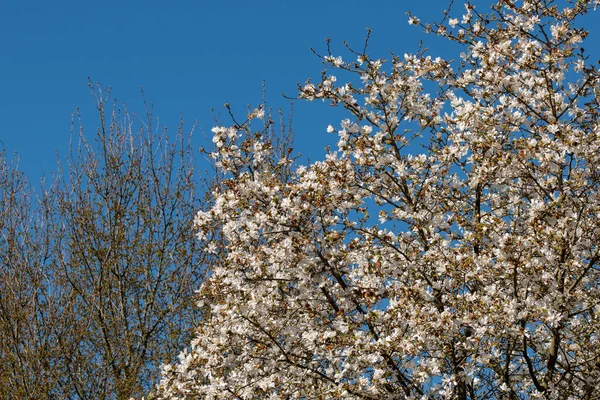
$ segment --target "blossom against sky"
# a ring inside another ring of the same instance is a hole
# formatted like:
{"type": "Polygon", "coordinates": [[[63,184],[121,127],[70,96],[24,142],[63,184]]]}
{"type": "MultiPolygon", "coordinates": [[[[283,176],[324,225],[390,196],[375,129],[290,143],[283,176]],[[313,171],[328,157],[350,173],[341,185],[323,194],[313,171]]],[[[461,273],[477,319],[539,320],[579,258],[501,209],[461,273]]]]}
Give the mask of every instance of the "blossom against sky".
{"type": "MultiPolygon", "coordinates": [[[[230,103],[236,113],[245,113],[245,106],[260,103],[262,82],[266,81],[268,101],[272,107],[289,110],[289,102],[280,95],[296,96],[298,84],[310,77],[317,79],[323,67],[309,49],[326,52],[325,40],[331,37],[334,53],[343,54],[343,41],[361,50],[368,27],[373,30],[369,54],[379,57],[416,51],[422,39],[433,55],[449,55],[448,43],[432,36],[425,37],[420,27],[409,26],[406,12],[410,11],[425,21],[439,21],[449,1],[406,2],[400,1],[369,2],[349,0],[286,2],[267,0],[252,2],[234,0],[226,2],[185,0],[174,2],[152,0],[85,2],[70,0],[51,2],[39,0],[0,0],[0,145],[10,154],[17,153],[21,157],[20,166],[35,181],[43,171],[46,175],[55,169],[55,151],[63,155],[68,151],[72,114],[79,106],[88,138],[93,135],[99,123],[87,87],[88,78],[113,88],[112,94],[134,112],[143,114],[140,87],[144,88],[146,99],[155,104],[155,116],[160,118],[160,126],[175,130],[181,117],[189,129],[197,119],[195,145],[199,147],[209,142],[214,123],[211,108],[226,118],[223,103],[230,103]]],[[[296,102],[294,116],[296,149],[315,160],[323,155],[323,147],[334,142],[334,137],[325,133],[326,125],[339,123],[327,105],[296,102]]],[[[456,2],[451,16],[462,15],[462,5],[456,2]]],[[[585,45],[598,44],[596,31],[585,45]]],[[[487,1],[478,1],[477,6],[487,12],[487,1]]],[[[591,15],[587,26],[592,28],[595,15],[591,15]]]]}

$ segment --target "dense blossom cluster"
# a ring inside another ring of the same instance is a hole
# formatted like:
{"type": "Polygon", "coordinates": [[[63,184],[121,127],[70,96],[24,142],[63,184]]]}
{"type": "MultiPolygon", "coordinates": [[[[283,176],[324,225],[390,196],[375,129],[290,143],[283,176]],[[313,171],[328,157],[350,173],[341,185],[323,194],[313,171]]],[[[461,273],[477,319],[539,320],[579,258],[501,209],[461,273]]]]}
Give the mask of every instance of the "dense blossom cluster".
{"type": "MultiPolygon", "coordinates": [[[[319,84],[308,82],[300,88],[300,98],[325,100],[349,110],[349,118],[326,130],[339,134],[338,147],[323,160],[282,174],[290,160],[273,156],[271,144],[247,124],[214,129],[215,161],[228,178],[214,193],[214,205],[196,216],[200,236],[214,244],[209,249],[223,253],[199,293],[205,316],[189,349],[181,354],[179,364],[166,366],[155,397],[167,399],[203,398],[526,399],[600,398],[600,196],[600,138],[599,107],[600,75],[581,47],[587,32],[577,27],[577,18],[597,6],[593,1],[499,0],[486,15],[468,4],[464,15],[424,27],[465,47],[459,61],[454,63],[419,52],[387,61],[371,59],[365,52],[352,53],[351,61],[329,54],[323,58],[332,70],[360,77],[360,82],[339,83],[335,76],[325,72],[319,84]]],[[[420,19],[410,16],[410,23],[421,25],[420,19]]]]}

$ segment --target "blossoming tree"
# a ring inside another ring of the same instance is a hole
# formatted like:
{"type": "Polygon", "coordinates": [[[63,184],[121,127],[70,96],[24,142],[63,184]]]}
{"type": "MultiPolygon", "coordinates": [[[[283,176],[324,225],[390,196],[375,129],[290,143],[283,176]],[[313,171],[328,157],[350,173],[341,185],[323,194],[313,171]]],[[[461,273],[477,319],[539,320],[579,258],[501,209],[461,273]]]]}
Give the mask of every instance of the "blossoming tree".
{"type": "Polygon", "coordinates": [[[328,54],[322,58],[329,67],[319,82],[300,86],[300,98],[326,100],[349,111],[349,118],[327,129],[340,135],[336,150],[328,153],[325,160],[294,168],[285,153],[275,157],[270,142],[252,127],[263,111],[257,109],[246,122],[214,129],[215,163],[228,178],[214,192],[214,206],[197,214],[196,223],[200,236],[215,243],[208,250],[223,252],[210,277],[199,291],[204,318],[189,349],[180,355],[180,363],[166,366],[154,397],[168,399],[200,398],[523,399],[600,398],[600,196],[600,73],[581,45],[588,33],[578,26],[579,18],[598,5],[598,1],[500,0],[486,14],[467,3],[463,16],[454,17],[451,9],[440,23],[424,25],[413,15],[409,21],[459,44],[464,50],[457,62],[429,56],[425,51],[393,58],[390,62],[370,58],[365,51],[350,50],[351,60],[328,54]],[[341,84],[331,70],[351,77],[341,84]]]}

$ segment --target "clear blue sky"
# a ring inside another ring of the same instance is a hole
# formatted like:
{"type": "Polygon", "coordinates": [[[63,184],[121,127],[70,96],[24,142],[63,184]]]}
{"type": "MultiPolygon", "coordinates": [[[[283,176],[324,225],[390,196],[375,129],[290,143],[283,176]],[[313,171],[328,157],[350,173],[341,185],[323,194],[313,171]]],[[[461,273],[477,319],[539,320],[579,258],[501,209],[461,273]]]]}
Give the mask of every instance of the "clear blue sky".
{"type": "MultiPolygon", "coordinates": [[[[55,168],[55,150],[65,155],[69,144],[71,113],[80,106],[88,135],[94,135],[97,123],[87,85],[87,78],[113,88],[112,94],[134,111],[142,111],[139,87],[143,86],[147,99],[155,104],[155,113],[163,124],[175,130],[181,115],[189,128],[196,119],[199,126],[195,146],[203,145],[202,131],[209,132],[212,125],[211,108],[224,112],[222,106],[226,101],[242,113],[247,104],[257,104],[261,99],[261,83],[266,80],[268,100],[272,106],[288,109],[289,103],[280,94],[296,95],[296,84],[310,77],[317,78],[323,67],[309,49],[325,50],[324,40],[330,36],[335,50],[342,50],[343,39],[358,47],[362,45],[367,26],[373,30],[371,44],[372,54],[385,57],[392,51],[400,54],[416,50],[421,38],[434,53],[448,55],[435,37],[422,35],[419,28],[408,26],[406,13],[409,9],[424,20],[439,20],[447,0],[408,1],[308,0],[294,2],[270,0],[244,1],[148,1],[0,0],[0,138],[8,154],[19,153],[22,167],[35,181],[43,169],[47,174],[55,168]]],[[[297,138],[297,148],[318,158],[325,143],[333,141],[324,131],[327,124],[337,124],[339,117],[327,105],[297,102],[294,121],[297,138]]],[[[458,15],[462,5],[456,0],[455,10],[458,15]]]]}

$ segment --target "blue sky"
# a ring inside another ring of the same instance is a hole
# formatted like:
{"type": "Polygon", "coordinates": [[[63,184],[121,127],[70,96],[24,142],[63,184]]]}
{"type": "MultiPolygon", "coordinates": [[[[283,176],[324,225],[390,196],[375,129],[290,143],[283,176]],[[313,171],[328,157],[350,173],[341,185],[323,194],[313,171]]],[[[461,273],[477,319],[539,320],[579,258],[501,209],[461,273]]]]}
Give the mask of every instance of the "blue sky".
{"type": "MultiPolygon", "coordinates": [[[[282,98],[281,93],[296,95],[296,83],[310,77],[317,78],[323,67],[309,49],[325,50],[325,38],[331,37],[334,50],[343,50],[342,42],[346,40],[358,48],[362,45],[367,26],[372,29],[371,54],[385,57],[392,51],[400,54],[416,50],[422,38],[434,54],[449,55],[439,38],[422,35],[419,28],[408,26],[406,13],[409,9],[423,19],[438,20],[447,0],[409,1],[307,0],[295,2],[269,0],[245,1],[129,1],[125,0],[85,1],[0,0],[0,138],[8,154],[18,153],[21,158],[20,167],[34,179],[55,169],[55,151],[66,155],[70,134],[71,114],[80,107],[88,137],[93,135],[98,124],[87,86],[88,76],[105,86],[111,86],[113,95],[135,112],[142,112],[140,85],[144,88],[146,99],[154,103],[161,125],[176,129],[181,116],[188,127],[198,120],[195,146],[200,147],[206,142],[202,132],[210,133],[212,125],[211,109],[224,112],[222,105],[227,102],[240,112],[244,112],[246,105],[260,103],[262,80],[266,81],[268,99],[271,106],[289,109],[289,101],[282,98]]],[[[325,125],[338,123],[340,113],[333,113],[328,105],[296,102],[294,120],[298,149],[313,159],[322,155],[324,145],[334,140],[325,133],[325,125]]],[[[455,5],[456,15],[462,10],[458,0],[455,5]]]]}
{"type": "MultiPolygon", "coordinates": [[[[417,49],[420,29],[408,26],[406,13],[410,1],[369,2],[350,0],[288,2],[284,1],[169,1],[82,1],[0,0],[0,138],[8,154],[19,153],[20,167],[34,178],[55,168],[55,150],[66,155],[70,134],[71,113],[80,106],[87,135],[93,135],[98,124],[87,86],[88,76],[105,86],[111,86],[113,95],[134,111],[142,112],[140,85],[144,88],[146,98],[154,103],[161,125],[176,129],[180,118],[184,118],[188,127],[197,119],[196,146],[204,143],[202,131],[209,133],[212,126],[211,108],[223,112],[223,104],[227,102],[242,113],[247,105],[260,103],[262,80],[266,81],[268,100],[272,106],[288,109],[290,104],[280,94],[296,95],[296,83],[311,77],[317,78],[323,66],[309,48],[325,49],[325,39],[331,36],[334,49],[342,50],[344,39],[360,48],[368,27],[374,30],[371,43],[374,51],[386,57],[391,50],[401,53],[417,49]]],[[[332,138],[325,133],[325,126],[338,120],[327,105],[296,102],[294,122],[298,147],[304,153],[322,154],[322,147],[332,138]]],[[[445,5],[446,0],[434,0],[410,7],[420,15],[429,13],[438,18],[445,5]]]]}

